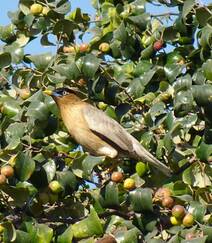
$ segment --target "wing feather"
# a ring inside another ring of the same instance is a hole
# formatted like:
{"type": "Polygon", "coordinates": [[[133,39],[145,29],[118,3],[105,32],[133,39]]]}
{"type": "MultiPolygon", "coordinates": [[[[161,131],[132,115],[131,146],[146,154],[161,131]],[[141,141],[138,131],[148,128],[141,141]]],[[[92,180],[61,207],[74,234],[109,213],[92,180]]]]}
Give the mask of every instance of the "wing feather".
{"type": "Polygon", "coordinates": [[[133,147],[132,142],[129,136],[130,136],[122,126],[117,122],[113,119],[109,117],[102,111],[90,105],[86,105],[83,109],[83,114],[89,128],[91,130],[101,135],[107,139],[114,143],[123,150],[129,152],[133,150],[133,147]]]}

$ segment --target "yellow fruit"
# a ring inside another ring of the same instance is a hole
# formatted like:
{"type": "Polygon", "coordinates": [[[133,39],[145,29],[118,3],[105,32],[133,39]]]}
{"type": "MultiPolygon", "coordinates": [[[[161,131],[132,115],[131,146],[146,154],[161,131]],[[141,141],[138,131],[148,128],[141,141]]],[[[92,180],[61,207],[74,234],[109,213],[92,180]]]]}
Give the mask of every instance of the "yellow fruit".
{"type": "Polygon", "coordinates": [[[6,165],[2,167],[1,170],[1,174],[8,178],[13,176],[14,175],[14,171],[13,167],[10,166],[10,165],[6,165]]]}
{"type": "Polygon", "coordinates": [[[107,108],[107,104],[103,102],[99,102],[98,104],[98,108],[102,110],[105,110],[107,108]]]}
{"type": "Polygon", "coordinates": [[[127,178],[124,182],[124,185],[123,185],[126,190],[133,190],[135,187],[135,180],[131,178],[127,178]]]}
{"type": "Polygon", "coordinates": [[[105,43],[101,43],[99,46],[99,50],[105,53],[106,51],[107,53],[110,49],[110,45],[108,43],[104,42],[105,43]]]}
{"type": "Polygon", "coordinates": [[[43,7],[42,13],[43,15],[47,15],[50,10],[48,7],[43,7]]]}
{"type": "Polygon", "coordinates": [[[49,185],[50,190],[54,193],[58,193],[62,191],[63,189],[60,183],[56,180],[52,181],[51,181],[49,185]]]}
{"type": "Polygon", "coordinates": [[[32,4],[30,8],[30,12],[34,15],[38,15],[42,13],[43,9],[42,5],[40,4],[35,4],[37,3],[33,4],[32,4]]]}
{"type": "Polygon", "coordinates": [[[25,100],[26,99],[30,97],[31,93],[29,89],[27,88],[22,88],[24,89],[19,89],[18,92],[19,96],[23,99],[25,100]]]}
{"type": "Polygon", "coordinates": [[[177,217],[171,216],[170,219],[171,224],[174,225],[181,225],[181,220],[176,218],[177,217]]]}
{"type": "Polygon", "coordinates": [[[191,227],[194,223],[194,218],[192,214],[189,213],[185,215],[183,219],[183,225],[186,227],[191,227]]]}

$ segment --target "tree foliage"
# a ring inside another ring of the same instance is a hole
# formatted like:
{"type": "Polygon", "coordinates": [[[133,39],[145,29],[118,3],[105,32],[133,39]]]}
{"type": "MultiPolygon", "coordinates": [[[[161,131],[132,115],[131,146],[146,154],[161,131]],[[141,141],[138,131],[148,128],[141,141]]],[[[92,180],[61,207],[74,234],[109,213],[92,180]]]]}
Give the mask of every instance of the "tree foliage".
{"type": "Polygon", "coordinates": [[[157,2],[141,0],[93,0],[92,4],[96,10],[95,18],[78,8],[72,12],[71,3],[67,0],[20,0],[17,12],[9,12],[11,24],[0,27],[0,38],[2,42],[0,57],[0,158],[1,166],[10,165],[12,174],[1,174],[0,197],[1,237],[3,242],[37,242],[41,243],[56,242],[60,243],[79,242],[105,242],[177,242],[212,242],[211,214],[212,170],[211,166],[212,146],[212,58],[211,54],[212,38],[212,7],[203,5],[193,0],[161,0],[157,2]],[[46,88],[52,89],[65,86],[77,87],[85,98],[89,99],[109,116],[116,120],[131,133],[151,152],[173,170],[173,177],[167,178],[141,162],[131,161],[127,158],[117,164],[114,169],[120,172],[124,179],[134,179],[133,188],[119,180],[110,180],[111,173],[108,169],[116,163],[103,157],[94,157],[85,153],[69,136],[59,116],[57,108],[53,100],[42,92],[46,88]],[[169,221],[172,205],[158,202],[162,200],[159,187],[168,188],[174,203],[182,205],[192,214],[194,221],[190,227],[180,222],[169,221]],[[25,47],[36,38],[41,46],[53,46],[55,53],[42,53],[35,55],[26,52],[25,47]],[[158,15],[147,12],[150,5],[154,7],[165,6],[168,11],[158,15]],[[88,33],[93,34],[88,44],[85,40],[88,33]]]}

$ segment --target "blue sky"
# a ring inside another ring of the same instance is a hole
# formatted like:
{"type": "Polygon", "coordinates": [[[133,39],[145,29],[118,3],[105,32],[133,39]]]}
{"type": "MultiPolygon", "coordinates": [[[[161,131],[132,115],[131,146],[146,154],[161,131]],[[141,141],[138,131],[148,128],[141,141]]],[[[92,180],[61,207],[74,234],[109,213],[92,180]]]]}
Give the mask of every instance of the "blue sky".
{"type": "MultiPolygon", "coordinates": [[[[13,11],[17,10],[17,8],[19,0],[11,0],[5,1],[1,0],[5,3],[2,3],[0,13],[1,18],[0,19],[0,25],[5,25],[10,23],[10,21],[7,15],[8,10],[9,11],[13,11]]],[[[88,13],[92,16],[94,16],[95,12],[91,5],[91,0],[71,0],[72,10],[73,10],[78,7],[80,7],[83,11],[88,13]]],[[[54,48],[50,47],[42,47],[38,42],[38,40],[34,40],[28,45],[27,46],[25,50],[25,53],[29,52],[32,54],[43,52],[53,51],[54,53],[54,48]]],[[[168,12],[171,10],[170,9],[163,7],[156,7],[149,4],[147,4],[147,11],[156,14],[154,13],[168,12]]],[[[201,2],[207,4],[207,3],[211,3],[211,0],[201,0],[201,2]]]]}

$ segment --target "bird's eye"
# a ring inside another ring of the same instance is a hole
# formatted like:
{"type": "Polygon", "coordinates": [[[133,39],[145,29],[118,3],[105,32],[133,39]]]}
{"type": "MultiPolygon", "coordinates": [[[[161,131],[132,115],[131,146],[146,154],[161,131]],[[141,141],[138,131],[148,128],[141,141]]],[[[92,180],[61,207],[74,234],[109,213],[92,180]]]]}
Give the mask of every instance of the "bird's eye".
{"type": "Polygon", "coordinates": [[[68,94],[68,92],[64,90],[62,94],[64,96],[68,94]]]}

